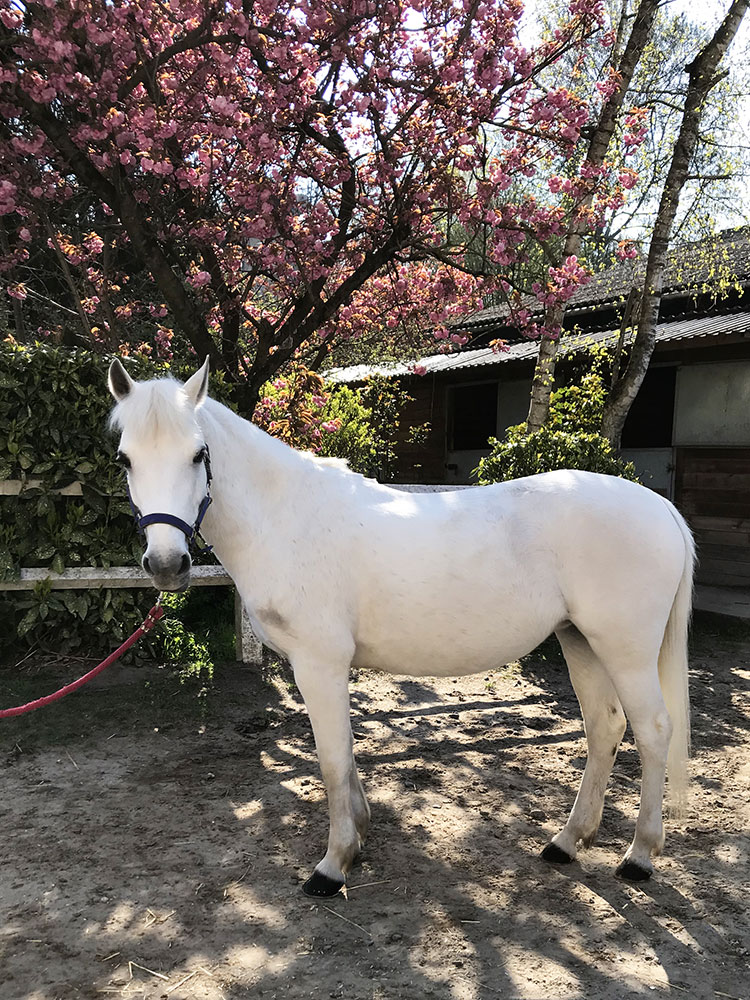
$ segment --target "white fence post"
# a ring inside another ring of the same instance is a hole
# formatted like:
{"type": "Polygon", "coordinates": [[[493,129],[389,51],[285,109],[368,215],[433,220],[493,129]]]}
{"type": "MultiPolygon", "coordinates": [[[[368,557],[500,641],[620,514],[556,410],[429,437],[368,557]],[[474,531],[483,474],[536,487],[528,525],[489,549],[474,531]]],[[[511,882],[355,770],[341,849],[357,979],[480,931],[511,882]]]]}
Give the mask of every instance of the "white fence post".
{"type": "Polygon", "coordinates": [[[263,645],[253,631],[248,617],[245,611],[239,592],[235,588],[235,652],[236,660],[243,663],[261,664],[263,660],[263,645]]]}

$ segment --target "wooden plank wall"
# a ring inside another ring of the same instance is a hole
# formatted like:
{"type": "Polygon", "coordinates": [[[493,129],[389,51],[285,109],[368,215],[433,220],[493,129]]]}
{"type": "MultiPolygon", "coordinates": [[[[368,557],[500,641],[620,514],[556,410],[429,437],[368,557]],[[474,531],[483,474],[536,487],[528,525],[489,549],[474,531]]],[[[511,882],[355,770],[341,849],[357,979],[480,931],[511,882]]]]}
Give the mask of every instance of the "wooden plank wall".
{"type": "Polygon", "coordinates": [[[750,448],[678,448],[676,456],[675,485],[675,502],[693,529],[698,546],[699,562],[696,580],[706,584],[730,586],[750,586],[750,448]]]}
{"type": "Polygon", "coordinates": [[[397,443],[398,464],[396,481],[402,483],[427,484],[440,484],[446,481],[445,426],[445,385],[441,382],[437,382],[434,376],[423,376],[409,381],[406,386],[413,399],[405,407],[401,417],[397,443]],[[425,437],[423,434],[421,444],[410,440],[414,428],[421,427],[426,424],[430,424],[425,437]]]}

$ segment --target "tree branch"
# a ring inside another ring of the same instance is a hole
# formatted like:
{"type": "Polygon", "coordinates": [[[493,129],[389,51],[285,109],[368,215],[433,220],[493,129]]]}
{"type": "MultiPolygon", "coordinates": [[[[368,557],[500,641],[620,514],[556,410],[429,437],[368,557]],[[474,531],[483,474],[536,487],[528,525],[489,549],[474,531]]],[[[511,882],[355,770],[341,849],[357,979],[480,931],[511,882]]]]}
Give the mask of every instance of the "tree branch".
{"type": "Polygon", "coordinates": [[[79,181],[116,212],[127,232],[135,249],[158,285],[177,322],[186,334],[198,355],[209,355],[215,368],[228,371],[221,353],[214,343],[205,324],[201,309],[188,293],[182,281],[177,277],[142,212],[124,177],[120,172],[116,186],[100,172],[86,155],[73,141],[66,128],[47,107],[33,100],[20,85],[15,85],[16,99],[33,121],[45,134],[68,169],[75,173],[79,181]]]}
{"type": "Polygon", "coordinates": [[[625,374],[615,387],[606,405],[601,431],[617,448],[626,417],[644,379],[654,349],[667,252],[681,192],[688,177],[689,168],[699,140],[699,124],[707,96],[722,76],[716,70],[737,32],[750,4],[750,0],[733,0],[730,9],[716,32],[687,68],[689,77],[682,122],[660,201],[648,254],[643,290],[638,310],[637,331],[625,374]]]}

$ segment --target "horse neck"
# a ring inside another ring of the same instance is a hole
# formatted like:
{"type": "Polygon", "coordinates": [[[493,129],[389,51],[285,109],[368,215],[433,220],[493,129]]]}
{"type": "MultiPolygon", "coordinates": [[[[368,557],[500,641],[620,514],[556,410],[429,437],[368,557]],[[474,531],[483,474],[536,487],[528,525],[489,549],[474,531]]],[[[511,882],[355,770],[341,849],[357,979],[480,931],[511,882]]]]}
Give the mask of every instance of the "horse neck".
{"type": "Polygon", "coordinates": [[[305,458],[290,448],[210,398],[199,411],[199,420],[210,450],[213,476],[210,528],[211,539],[221,559],[222,540],[231,547],[241,531],[243,537],[253,530],[253,526],[263,524],[278,511],[282,499],[294,495],[294,484],[304,474],[305,458]]]}

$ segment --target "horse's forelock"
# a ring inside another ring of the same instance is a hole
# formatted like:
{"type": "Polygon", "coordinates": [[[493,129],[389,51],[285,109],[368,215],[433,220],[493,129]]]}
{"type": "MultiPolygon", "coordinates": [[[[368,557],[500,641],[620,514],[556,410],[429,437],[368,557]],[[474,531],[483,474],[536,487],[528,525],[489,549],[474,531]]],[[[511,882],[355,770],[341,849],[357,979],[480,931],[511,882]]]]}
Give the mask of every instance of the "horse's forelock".
{"type": "Polygon", "coordinates": [[[180,383],[173,379],[167,378],[137,384],[132,391],[113,408],[109,421],[110,427],[122,431],[127,428],[128,432],[140,439],[171,436],[178,437],[196,433],[194,411],[187,398],[180,383]]]}

